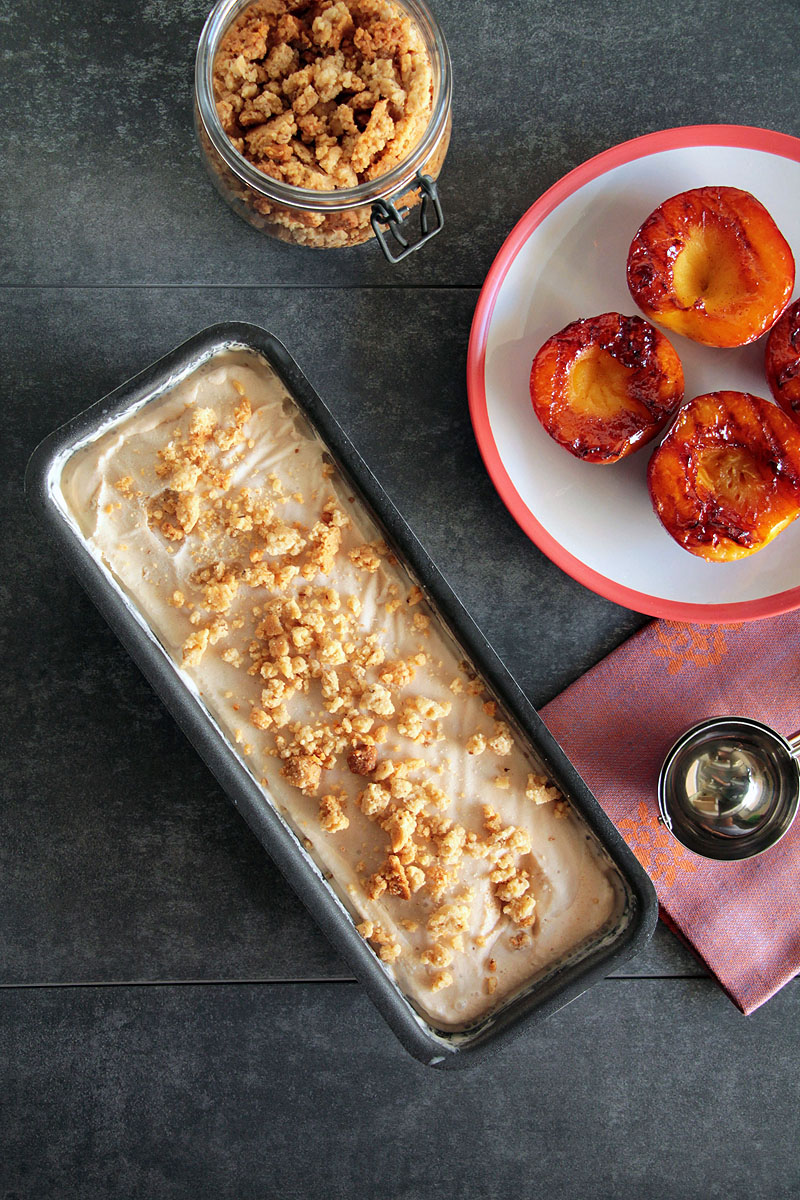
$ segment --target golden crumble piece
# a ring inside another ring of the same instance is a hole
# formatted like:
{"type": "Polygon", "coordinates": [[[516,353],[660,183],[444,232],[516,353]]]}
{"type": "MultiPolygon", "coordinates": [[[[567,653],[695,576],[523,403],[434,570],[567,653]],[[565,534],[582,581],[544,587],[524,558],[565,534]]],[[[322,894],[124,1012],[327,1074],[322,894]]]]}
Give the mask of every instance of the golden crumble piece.
{"type": "Polygon", "coordinates": [[[350,166],[357,174],[361,174],[371,165],[393,136],[395,129],[395,123],[388,111],[388,100],[384,98],[377,101],[370,114],[366,128],[357,138],[351,154],[350,166]]]}
{"type": "Polygon", "coordinates": [[[452,963],[454,957],[454,953],[452,949],[439,943],[434,944],[422,950],[419,955],[420,960],[423,964],[437,968],[442,969],[448,966],[452,963]]]}
{"type": "Polygon", "coordinates": [[[218,422],[216,414],[212,408],[200,408],[193,411],[189,426],[189,438],[191,442],[201,443],[211,438],[218,422]]]}
{"type": "Polygon", "coordinates": [[[498,985],[497,977],[491,975],[486,977],[485,982],[487,994],[492,995],[496,992],[498,985]]]}
{"type": "Polygon", "coordinates": [[[556,819],[566,819],[569,814],[569,805],[565,800],[561,799],[555,802],[554,809],[554,815],[556,819]]]}
{"type": "Polygon", "coordinates": [[[414,893],[421,889],[425,884],[426,880],[425,871],[413,864],[406,866],[406,874],[411,892],[414,893]]]}
{"type": "Polygon", "coordinates": [[[497,756],[507,756],[512,752],[514,744],[508,726],[502,722],[495,723],[495,729],[493,737],[488,740],[488,746],[497,756]]]}
{"type": "Polygon", "coordinates": [[[396,690],[402,689],[412,682],[415,675],[415,664],[405,660],[399,660],[387,664],[384,670],[379,673],[379,679],[386,687],[396,690]]]}
{"type": "Polygon", "coordinates": [[[433,838],[439,860],[444,866],[458,864],[462,856],[466,838],[466,830],[460,824],[455,824],[450,828],[433,838]]]}
{"type": "Polygon", "coordinates": [[[425,729],[424,721],[436,721],[449,714],[451,707],[450,703],[441,704],[429,698],[423,696],[409,697],[404,703],[402,711],[397,721],[397,729],[400,734],[415,742],[421,742],[434,740],[433,735],[425,729]]]}
{"type": "Polygon", "coordinates": [[[483,818],[483,828],[485,828],[487,833],[499,833],[501,828],[503,828],[503,823],[498,812],[493,809],[491,804],[486,804],[482,806],[483,818]]]}
{"type": "Polygon", "coordinates": [[[429,617],[422,613],[415,613],[413,616],[413,627],[418,631],[427,633],[429,629],[430,621],[429,617]]]}
{"type": "Polygon", "coordinates": [[[184,606],[185,602],[185,598],[184,594],[180,589],[174,590],[169,598],[170,605],[176,608],[180,608],[184,606]]]}
{"type": "Polygon", "coordinates": [[[255,727],[262,730],[268,730],[273,724],[273,717],[263,709],[255,708],[250,712],[250,723],[255,727]]]}
{"type": "Polygon", "coordinates": [[[394,763],[391,759],[384,759],[375,768],[373,777],[376,782],[381,782],[387,779],[394,774],[397,769],[394,763]]]}
{"type": "MultiPolygon", "coordinates": [[[[349,727],[343,726],[348,733],[353,733],[365,736],[369,734],[374,725],[375,717],[357,712],[345,719],[349,722],[349,727]]],[[[364,744],[365,748],[375,746],[374,739],[370,737],[364,744]]]]}
{"type": "Polygon", "coordinates": [[[347,754],[347,761],[348,767],[353,774],[363,776],[370,775],[374,770],[377,764],[377,751],[375,747],[359,743],[347,754]]]}
{"type": "Polygon", "coordinates": [[[365,894],[368,899],[374,901],[378,899],[386,891],[387,887],[386,881],[382,873],[379,872],[374,874],[365,882],[364,887],[365,894]]]}
{"type": "Polygon", "coordinates": [[[350,34],[354,31],[353,19],[347,4],[340,0],[336,0],[328,8],[323,10],[313,20],[311,31],[311,38],[315,45],[333,50],[338,50],[344,37],[350,34]]]}
{"type": "Polygon", "coordinates": [[[476,756],[481,754],[485,751],[487,743],[484,735],[480,733],[476,733],[469,738],[466,743],[467,752],[471,755],[476,756]]]}
{"type": "Polygon", "coordinates": [[[373,922],[369,920],[365,920],[356,925],[356,930],[365,940],[369,940],[372,938],[375,931],[375,927],[373,922]]]}
{"type": "Polygon", "coordinates": [[[426,891],[437,904],[444,895],[458,883],[458,872],[457,865],[448,867],[435,860],[431,865],[425,867],[426,881],[426,891]]]}
{"type": "Polygon", "coordinates": [[[378,783],[372,782],[358,796],[356,802],[366,817],[374,817],[382,815],[388,807],[390,799],[390,792],[378,783]]]}
{"type": "Polygon", "coordinates": [[[329,833],[335,833],[349,828],[350,822],[344,811],[344,803],[342,797],[334,794],[327,794],[321,798],[319,806],[320,823],[325,831],[329,833]]]}
{"type": "Polygon", "coordinates": [[[218,426],[213,433],[214,441],[221,451],[226,452],[245,440],[245,433],[244,428],[252,413],[250,402],[246,396],[242,396],[241,403],[234,409],[234,422],[231,427],[224,429],[218,426]]]}
{"type": "Polygon", "coordinates": [[[430,803],[433,807],[442,809],[447,807],[449,803],[449,799],[444,790],[439,787],[430,780],[426,780],[422,785],[422,790],[428,803],[430,803]]]}
{"type": "MultiPolygon", "coordinates": [[[[185,535],[182,529],[171,521],[161,521],[161,531],[165,537],[170,541],[183,541],[185,535]]],[[[172,549],[168,553],[173,554],[172,549]]]]}
{"type": "Polygon", "coordinates": [[[369,573],[375,573],[380,567],[381,559],[374,545],[369,544],[365,544],[350,551],[348,555],[349,560],[357,567],[369,573]]]}
{"type": "Polygon", "coordinates": [[[461,934],[467,930],[471,911],[471,897],[465,896],[450,903],[442,905],[435,910],[428,919],[426,927],[432,938],[436,940],[461,934]]]}
{"type": "Polygon", "coordinates": [[[208,628],[197,630],[188,636],[182,646],[182,665],[185,667],[189,666],[193,667],[199,664],[208,645],[210,634],[208,628]]]}
{"type": "Polygon", "coordinates": [[[132,476],[128,475],[117,480],[114,486],[117,491],[126,498],[128,498],[132,495],[133,487],[133,481],[132,476]]]}
{"type": "Polygon", "coordinates": [[[304,565],[301,571],[304,578],[313,579],[316,574],[327,575],[331,572],[338,551],[341,543],[341,530],[339,526],[322,520],[316,523],[312,528],[308,537],[309,551],[304,565]]]}
{"type": "Polygon", "coordinates": [[[520,927],[525,927],[533,925],[535,921],[535,899],[529,891],[503,905],[503,912],[520,927]]]}
{"type": "Polygon", "coordinates": [[[396,854],[404,848],[411,840],[416,829],[416,816],[412,813],[399,808],[381,823],[383,829],[389,835],[392,852],[396,854]]]}
{"type": "MultiPolygon", "coordinates": [[[[495,894],[500,901],[506,903],[520,898],[530,888],[530,881],[527,872],[518,870],[513,873],[509,878],[499,882],[495,888],[495,894]]],[[[496,872],[491,872],[490,879],[494,876],[496,872]]]]}
{"type": "Polygon", "coordinates": [[[200,498],[194,493],[180,495],[176,504],[176,518],[185,535],[190,533],[196,525],[200,516],[201,508],[200,498]]]}
{"type": "Polygon", "coordinates": [[[213,620],[210,621],[207,627],[209,632],[209,644],[214,645],[228,635],[229,631],[229,627],[226,621],[217,615],[213,620]]]}
{"type": "Polygon", "coordinates": [[[389,783],[390,793],[393,800],[403,800],[410,796],[414,790],[413,784],[402,776],[395,773],[391,778],[389,783]]]}
{"type": "Polygon", "coordinates": [[[405,867],[398,855],[394,853],[388,855],[381,872],[386,884],[387,893],[392,896],[406,900],[410,898],[411,893],[410,886],[405,867]]]}
{"type": "Polygon", "coordinates": [[[493,778],[492,782],[494,786],[501,790],[510,790],[510,779],[508,775],[498,775],[493,778]]]}
{"type": "Polygon", "coordinates": [[[548,786],[546,779],[542,776],[534,774],[528,774],[525,793],[527,799],[538,805],[561,799],[560,793],[557,788],[548,786]]]}
{"type": "Polygon", "coordinates": [[[261,702],[264,708],[272,710],[281,706],[284,702],[290,689],[286,682],[273,676],[267,683],[266,687],[262,689],[261,696],[261,702]]]}
{"type": "Polygon", "coordinates": [[[281,769],[281,775],[293,786],[297,787],[303,794],[310,795],[314,793],[319,785],[321,776],[321,766],[315,758],[309,755],[299,754],[288,759],[281,769]]]}
{"type": "Polygon", "coordinates": [[[311,648],[314,643],[314,632],[307,627],[302,625],[297,625],[291,631],[290,636],[295,649],[303,651],[311,648]]]}
{"type": "Polygon", "coordinates": [[[317,589],[317,595],[319,600],[322,605],[328,612],[333,613],[338,612],[341,607],[341,602],[340,595],[336,588],[328,586],[317,589]]]}
{"type": "Polygon", "coordinates": [[[424,598],[423,592],[419,586],[415,585],[410,589],[406,601],[409,606],[414,606],[420,603],[424,598]]]}
{"type": "Polygon", "coordinates": [[[395,710],[389,690],[381,684],[373,683],[364,691],[362,698],[362,704],[365,709],[379,716],[390,716],[394,714],[395,710]]]}
{"type": "Polygon", "coordinates": [[[319,655],[319,660],[329,666],[334,667],[344,664],[348,659],[341,642],[337,639],[326,639],[320,648],[319,655]]]}
{"type": "Polygon", "coordinates": [[[464,689],[463,681],[460,678],[456,677],[451,682],[449,686],[450,691],[457,695],[462,693],[464,689]]]}
{"type": "Polygon", "coordinates": [[[339,708],[343,707],[344,702],[342,697],[339,693],[339,678],[335,670],[331,667],[326,667],[321,675],[320,686],[323,693],[323,703],[328,713],[338,713],[339,708]]]}
{"type": "Polygon", "coordinates": [[[402,955],[402,947],[397,942],[393,942],[381,947],[379,951],[379,958],[384,962],[391,963],[397,960],[402,955]]]}
{"type": "Polygon", "coordinates": [[[373,633],[366,636],[361,646],[357,647],[353,644],[350,653],[351,662],[365,668],[380,666],[384,662],[385,652],[378,639],[378,635],[373,633]]]}
{"type": "Polygon", "coordinates": [[[451,973],[447,971],[441,971],[434,976],[431,981],[430,986],[431,991],[436,992],[447,988],[451,986],[453,982],[453,977],[451,973]]]}

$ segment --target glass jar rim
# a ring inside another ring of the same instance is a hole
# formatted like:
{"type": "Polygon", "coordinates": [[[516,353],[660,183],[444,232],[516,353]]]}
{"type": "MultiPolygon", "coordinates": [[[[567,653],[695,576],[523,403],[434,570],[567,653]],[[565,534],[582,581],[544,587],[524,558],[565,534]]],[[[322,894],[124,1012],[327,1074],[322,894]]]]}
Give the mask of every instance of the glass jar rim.
{"type": "Polygon", "coordinates": [[[234,146],[221,124],[216,108],[213,89],[213,65],[219,43],[229,24],[255,0],[218,0],[209,14],[200,36],[195,63],[195,97],[200,121],[217,154],[241,181],[268,199],[307,211],[324,212],[361,207],[377,199],[394,195],[407,187],[430,156],[447,128],[452,96],[452,72],[450,56],[443,33],[424,0],[392,0],[415,20],[423,35],[431,60],[434,77],[434,97],[433,110],[424,134],[404,159],[384,175],[353,187],[324,192],[290,185],[266,175],[253,166],[234,146]]]}

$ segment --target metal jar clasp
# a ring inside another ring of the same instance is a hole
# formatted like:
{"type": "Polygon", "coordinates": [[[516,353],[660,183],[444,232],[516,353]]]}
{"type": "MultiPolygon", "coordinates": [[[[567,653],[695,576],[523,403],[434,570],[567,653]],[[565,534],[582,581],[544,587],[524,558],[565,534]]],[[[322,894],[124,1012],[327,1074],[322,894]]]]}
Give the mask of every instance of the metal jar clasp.
{"type": "Polygon", "coordinates": [[[404,235],[403,224],[411,209],[398,209],[395,202],[399,197],[377,200],[372,204],[371,223],[375,235],[388,262],[397,263],[418,249],[438,233],[444,225],[444,217],[436,183],[431,177],[417,173],[413,190],[420,194],[420,222],[421,236],[413,243],[404,235]],[[394,245],[398,246],[400,251],[393,253],[394,245]],[[430,219],[435,216],[435,223],[430,219]]]}

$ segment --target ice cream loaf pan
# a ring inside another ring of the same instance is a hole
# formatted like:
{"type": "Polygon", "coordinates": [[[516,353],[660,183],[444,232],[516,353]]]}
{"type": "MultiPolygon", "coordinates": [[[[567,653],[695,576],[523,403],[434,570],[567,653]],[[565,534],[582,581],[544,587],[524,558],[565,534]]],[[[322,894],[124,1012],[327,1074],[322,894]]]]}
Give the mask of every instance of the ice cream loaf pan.
{"type": "Polygon", "coordinates": [[[334,418],[281,343],[266,331],[250,324],[226,323],[204,330],[51,434],[33,453],[26,475],[27,498],[80,582],[288,881],[344,959],[405,1047],[417,1058],[432,1066],[453,1068],[476,1060],[528,1023],[553,1013],[641,949],[653,932],[658,906],[649,879],[486,640],[334,418]],[[276,375],[401,564],[421,588],[428,604],[508,719],[519,742],[574,808],[613,873],[621,898],[611,927],[521,988],[501,1006],[465,1030],[444,1031],[420,1014],[356,929],[352,914],[259,782],[113,575],[93,554],[69,510],[61,485],[62,472],[72,455],[145,406],[163,396],[210,361],[229,351],[245,351],[257,356],[276,375]]]}

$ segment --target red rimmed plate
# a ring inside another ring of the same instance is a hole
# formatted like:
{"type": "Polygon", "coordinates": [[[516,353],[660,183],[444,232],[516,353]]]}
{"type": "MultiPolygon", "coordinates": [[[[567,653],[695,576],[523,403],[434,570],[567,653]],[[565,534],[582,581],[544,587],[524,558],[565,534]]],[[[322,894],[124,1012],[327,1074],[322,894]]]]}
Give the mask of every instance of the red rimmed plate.
{"type": "MultiPolygon", "coordinates": [[[[630,240],[645,217],[667,197],[687,189],[707,185],[737,186],[751,192],[766,206],[790,244],[800,267],[800,139],[771,131],[739,126],[695,126],[662,131],[629,141],[596,156],[567,174],[534,203],[507,237],[485,281],[473,321],[469,348],[467,378],[471,417],[481,454],[500,496],[524,531],[557,565],[587,587],[621,605],[650,615],[692,622],[740,621],[775,615],[800,607],[800,518],[762,552],[730,564],[707,563],[682,550],[665,531],[652,511],[646,484],[647,463],[656,442],[611,467],[582,463],[553,442],[535,419],[527,385],[533,356],[545,339],[572,320],[605,311],[638,312],[626,285],[625,268],[630,240]]],[[[736,350],[714,350],[669,333],[684,365],[687,398],[713,389],[743,390],[770,397],[763,369],[764,339],[736,350]]]]}

